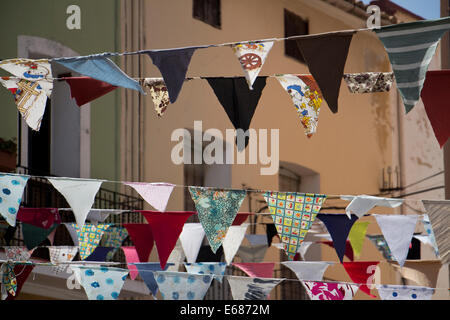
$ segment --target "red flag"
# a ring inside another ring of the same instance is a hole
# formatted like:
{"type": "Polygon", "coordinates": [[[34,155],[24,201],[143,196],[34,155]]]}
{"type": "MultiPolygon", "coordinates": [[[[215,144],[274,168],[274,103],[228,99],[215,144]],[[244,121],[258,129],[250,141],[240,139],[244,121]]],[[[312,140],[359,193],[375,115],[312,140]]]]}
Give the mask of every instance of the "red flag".
{"type": "Polygon", "coordinates": [[[167,260],[176,244],[185,222],[194,212],[170,212],[148,211],[139,211],[145,218],[151,227],[153,236],[155,240],[161,267],[164,270],[167,260]]]}
{"type": "Polygon", "coordinates": [[[250,216],[248,215],[253,215],[253,213],[238,213],[235,218],[232,224],[233,225],[240,225],[250,216]]]}
{"type": "Polygon", "coordinates": [[[271,263],[233,263],[233,265],[239,268],[245,272],[245,273],[251,277],[268,278],[272,278],[273,276],[273,268],[274,270],[275,263],[269,262],[271,263]]]}
{"type": "Polygon", "coordinates": [[[153,237],[151,226],[148,224],[130,223],[132,224],[122,224],[127,230],[132,241],[135,246],[138,253],[139,258],[140,262],[147,262],[153,247],[154,238],[153,237]]]}
{"type": "Polygon", "coordinates": [[[13,296],[9,294],[6,300],[12,300],[16,299],[20,292],[25,282],[32,271],[34,267],[34,265],[15,265],[14,270],[14,272],[16,276],[17,286],[16,294],[17,295],[13,296]]]}
{"type": "Polygon", "coordinates": [[[17,216],[17,220],[23,223],[29,224],[39,228],[48,229],[55,224],[61,224],[61,219],[58,212],[58,209],[54,208],[25,208],[21,207],[18,212],[17,216]]]}
{"type": "Polygon", "coordinates": [[[379,263],[379,261],[373,261],[361,262],[357,262],[343,262],[343,265],[347,273],[350,277],[354,283],[361,284],[360,289],[371,297],[376,298],[376,296],[371,294],[367,283],[372,284],[373,281],[367,280],[374,275],[376,267],[379,263]]]}
{"type": "Polygon", "coordinates": [[[69,84],[71,93],[71,98],[75,99],[78,106],[80,107],[85,104],[102,96],[116,89],[117,87],[105,82],[101,81],[89,77],[83,76],[85,77],[71,77],[61,78],[69,84]]]}
{"type": "Polygon", "coordinates": [[[435,135],[441,147],[441,149],[450,136],[450,89],[450,70],[438,70],[436,71],[428,71],[426,74],[426,78],[421,93],[421,97],[424,104],[427,115],[429,119],[435,135]]]}

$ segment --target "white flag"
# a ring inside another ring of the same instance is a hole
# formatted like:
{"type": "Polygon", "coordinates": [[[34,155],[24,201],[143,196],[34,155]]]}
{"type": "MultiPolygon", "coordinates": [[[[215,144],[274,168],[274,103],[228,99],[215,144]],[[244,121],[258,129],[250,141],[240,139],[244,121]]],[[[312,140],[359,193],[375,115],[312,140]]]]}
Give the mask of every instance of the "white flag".
{"type": "Polygon", "coordinates": [[[242,242],[244,238],[247,228],[249,224],[245,223],[239,226],[230,226],[222,244],[227,265],[230,265],[242,242]]]}
{"type": "Polygon", "coordinates": [[[201,246],[205,235],[205,233],[201,224],[202,223],[185,223],[182,231],[179,237],[181,244],[187,259],[187,263],[195,263],[201,246]]]}

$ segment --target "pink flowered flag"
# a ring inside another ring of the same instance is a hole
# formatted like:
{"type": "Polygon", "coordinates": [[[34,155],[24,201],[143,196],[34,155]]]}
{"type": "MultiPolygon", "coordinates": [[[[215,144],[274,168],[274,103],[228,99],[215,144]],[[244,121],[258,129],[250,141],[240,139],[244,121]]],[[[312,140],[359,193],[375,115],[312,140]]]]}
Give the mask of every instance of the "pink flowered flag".
{"type": "Polygon", "coordinates": [[[340,283],[330,282],[308,281],[301,281],[305,288],[311,300],[352,300],[359,288],[359,284],[340,283]]]}
{"type": "Polygon", "coordinates": [[[169,199],[175,185],[168,183],[153,183],[131,182],[124,182],[124,184],[129,186],[135,189],[144,199],[148,203],[152,206],[157,210],[161,212],[165,211],[169,199]]]}

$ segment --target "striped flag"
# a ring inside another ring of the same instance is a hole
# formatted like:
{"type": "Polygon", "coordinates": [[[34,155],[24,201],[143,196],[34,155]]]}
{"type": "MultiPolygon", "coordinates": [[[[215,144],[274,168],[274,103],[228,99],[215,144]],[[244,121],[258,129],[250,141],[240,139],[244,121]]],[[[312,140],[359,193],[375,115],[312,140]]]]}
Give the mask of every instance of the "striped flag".
{"type": "Polygon", "coordinates": [[[398,90],[399,90],[407,113],[411,110],[419,100],[422,87],[425,80],[427,70],[439,42],[441,38],[450,27],[450,17],[446,17],[434,20],[427,20],[386,26],[374,30],[384,45],[389,57],[396,81],[398,90]]]}

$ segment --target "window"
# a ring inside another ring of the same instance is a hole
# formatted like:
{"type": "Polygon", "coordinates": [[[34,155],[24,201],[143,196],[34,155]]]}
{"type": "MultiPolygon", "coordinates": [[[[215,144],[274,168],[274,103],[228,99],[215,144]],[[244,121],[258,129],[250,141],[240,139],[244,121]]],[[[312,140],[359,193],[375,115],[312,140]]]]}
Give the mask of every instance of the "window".
{"type": "Polygon", "coordinates": [[[193,0],[193,17],[206,23],[216,28],[221,29],[221,0],[193,0]]]}
{"type": "MultiPolygon", "coordinates": [[[[305,35],[309,34],[309,25],[307,21],[303,19],[299,16],[285,9],[284,12],[284,19],[285,37],[288,37],[298,35],[305,35]]],[[[297,45],[297,42],[294,40],[288,40],[284,41],[285,45],[285,53],[286,55],[295,59],[303,63],[305,62],[300,50],[297,45]]]]}

